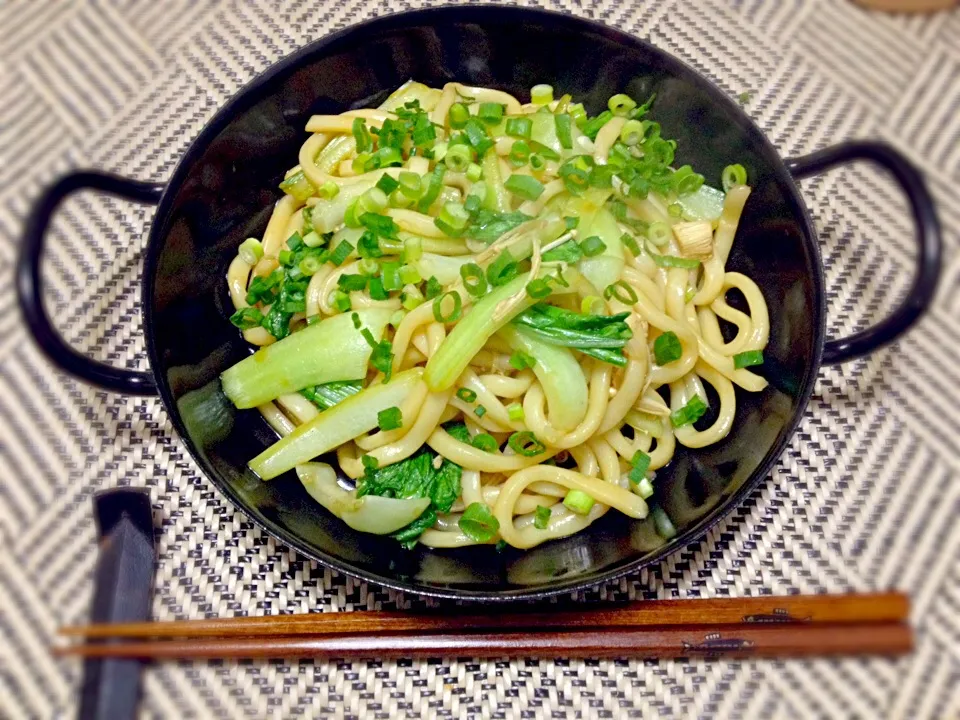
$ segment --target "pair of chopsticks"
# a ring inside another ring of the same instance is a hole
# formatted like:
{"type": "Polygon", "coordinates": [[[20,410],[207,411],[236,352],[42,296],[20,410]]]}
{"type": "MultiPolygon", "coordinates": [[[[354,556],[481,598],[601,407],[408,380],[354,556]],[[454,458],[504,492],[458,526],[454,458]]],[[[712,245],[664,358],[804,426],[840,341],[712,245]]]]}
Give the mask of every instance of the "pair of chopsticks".
{"type": "Polygon", "coordinates": [[[578,658],[781,657],[810,655],[903,654],[912,648],[908,597],[897,593],[795,596],[644,601],[620,607],[542,612],[459,614],[384,612],[366,611],[63,627],[60,635],[97,641],[54,648],[58,655],[155,659],[357,658],[388,659],[452,656],[481,658],[504,657],[578,658]]]}

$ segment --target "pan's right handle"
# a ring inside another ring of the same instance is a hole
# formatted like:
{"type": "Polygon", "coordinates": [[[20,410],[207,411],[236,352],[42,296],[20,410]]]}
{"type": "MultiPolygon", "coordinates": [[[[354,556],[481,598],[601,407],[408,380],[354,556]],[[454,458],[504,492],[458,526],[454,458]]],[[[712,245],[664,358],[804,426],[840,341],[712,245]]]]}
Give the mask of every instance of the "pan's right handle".
{"type": "Polygon", "coordinates": [[[108,390],[137,395],[156,395],[156,384],[153,374],[113,367],[84,356],[66,343],[53,326],[43,303],[40,269],[45,235],[56,209],[63,200],[75,191],[89,189],[143,203],[157,204],[165,186],[151,183],[145,183],[94,171],[78,171],[65,176],[46,189],[33,208],[27,220],[16,268],[16,282],[19,304],[27,326],[43,353],[59,368],[91,384],[108,390]]]}

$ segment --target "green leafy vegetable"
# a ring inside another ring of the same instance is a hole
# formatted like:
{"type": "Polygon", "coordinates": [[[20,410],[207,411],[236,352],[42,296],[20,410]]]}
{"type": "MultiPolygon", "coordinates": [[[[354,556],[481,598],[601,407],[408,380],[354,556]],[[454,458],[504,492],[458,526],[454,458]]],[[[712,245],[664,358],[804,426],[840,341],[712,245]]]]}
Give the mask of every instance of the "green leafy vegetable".
{"type": "Polygon", "coordinates": [[[299,392],[321,410],[326,410],[350,396],[359,393],[363,386],[362,380],[353,380],[351,381],[340,381],[321,384],[303,388],[299,392]]]}
{"type": "Polygon", "coordinates": [[[626,365],[626,359],[621,351],[633,334],[625,320],[630,313],[622,313],[610,316],[577,313],[539,302],[518,315],[513,322],[527,329],[538,338],[547,343],[573,348],[598,359],[621,367],[626,365]]]}
{"type": "Polygon", "coordinates": [[[466,508],[459,521],[458,525],[465,535],[478,542],[488,542],[494,538],[499,531],[499,522],[494,516],[489,506],[480,502],[475,502],[466,508]]]}
{"type": "Polygon", "coordinates": [[[658,336],[654,343],[654,353],[657,364],[662,366],[680,359],[682,355],[682,347],[676,333],[669,331],[658,336]]]}
{"type": "Polygon", "coordinates": [[[764,360],[762,351],[758,350],[752,350],[738,353],[733,356],[734,363],[734,367],[738,369],[762,364],[764,360]]]}
{"type": "Polygon", "coordinates": [[[552,512],[550,508],[538,505],[535,512],[534,525],[537,529],[543,530],[547,528],[552,512]]]}
{"type": "Polygon", "coordinates": [[[480,209],[465,232],[466,237],[489,244],[493,242],[531,217],[519,211],[515,212],[499,213],[484,209],[480,209]]]}

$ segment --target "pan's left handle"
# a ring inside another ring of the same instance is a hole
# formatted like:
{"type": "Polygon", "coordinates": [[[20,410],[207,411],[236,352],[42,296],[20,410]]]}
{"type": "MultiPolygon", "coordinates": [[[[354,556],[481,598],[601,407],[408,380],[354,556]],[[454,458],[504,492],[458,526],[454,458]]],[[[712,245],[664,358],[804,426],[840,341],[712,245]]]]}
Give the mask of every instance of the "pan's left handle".
{"type": "Polygon", "coordinates": [[[141,203],[158,204],[164,185],[141,182],[94,171],[78,171],[65,176],[46,189],[34,206],[27,220],[16,267],[16,284],[19,303],[26,324],[43,353],[59,368],[89,383],[107,390],[136,395],[154,395],[157,391],[154,375],[148,373],[113,367],[87,357],[68,345],[55,329],[44,306],[40,270],[45,235],[57,207],[68,196],[78,190],[93,190],[141,203]]]}

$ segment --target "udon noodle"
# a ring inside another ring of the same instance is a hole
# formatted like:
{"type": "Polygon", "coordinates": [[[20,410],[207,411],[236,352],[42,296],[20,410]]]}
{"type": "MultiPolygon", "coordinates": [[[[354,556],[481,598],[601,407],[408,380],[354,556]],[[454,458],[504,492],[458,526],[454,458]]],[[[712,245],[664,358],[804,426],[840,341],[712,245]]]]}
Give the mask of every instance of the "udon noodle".
{"type": "Polygon", "coordinates": [[[439,548],[502,543],[522,549],[581,531],[611,510],[642,519],[655,492],[656,471],[670,463],[678,445],[699,449],[727,437],[736,415],[736,390],[760,392],[767,382],[749,368],[760,363],[770,328],[764,297],[749,276],[725,269],[749,189],[742,166],[727,166],[715,190],[688,165],[674,165],[675,146],[649,117],[650,106],[618,94],[593,118],[567,95],[556,99],[550,86],[534,86],[527,104],[500,90],[450,83],[437,90],[410,81],[378,107],[310,117],[296,166],[290,170],[262,237],[245,240],[226,274],[236,324],[258,351],[223,374],[223,390],[239,408],[256,408],[281,438],[250,463],[264,481],[294,469],[312,497],[355,529],[439,548]],[[318,458],[330,453],[353,486],[318,458]]]}

